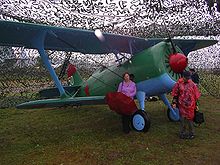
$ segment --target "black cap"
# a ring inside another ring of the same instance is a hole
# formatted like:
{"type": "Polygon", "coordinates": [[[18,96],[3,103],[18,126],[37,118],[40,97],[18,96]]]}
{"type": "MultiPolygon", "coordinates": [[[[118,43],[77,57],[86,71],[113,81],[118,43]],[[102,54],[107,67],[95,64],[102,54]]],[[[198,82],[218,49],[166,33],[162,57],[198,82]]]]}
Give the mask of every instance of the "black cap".
{"type": "Polygon", "coordinates": [[[184,78],[190,79],[191,77],[191,73],[188,71],[183,71],[183,74],[182,74],[184,78]]]}

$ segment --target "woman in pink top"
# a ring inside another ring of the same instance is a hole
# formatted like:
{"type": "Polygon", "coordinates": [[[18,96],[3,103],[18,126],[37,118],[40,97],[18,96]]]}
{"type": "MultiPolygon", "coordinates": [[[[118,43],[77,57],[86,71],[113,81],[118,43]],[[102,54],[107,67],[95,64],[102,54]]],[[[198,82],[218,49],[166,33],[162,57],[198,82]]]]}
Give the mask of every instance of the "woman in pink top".
{"type": "MultiPolygon", "coordinates": [[[[118,90],[116,91],[121,92],[129,97],[131,97],[133,100],[136,93],[136,86],[134,82],[130,79],[130,76],[128,72],[127,72],[123,74],[123,81],[119,84],[118,89],[118,90]]],[[[129,133],[130,131],[130,126],[129,126],[130,124],[131,116],[127,115],[122,115],[122,122],[123,130],[125,133],[129,133]]]]}
{"type": "Polygon", "coordinates": [[[124,80],[120,83],[118,88],[118,92],[122,92],[124,94],[132,98],[133,99],[136,94],[136,86],[134,82],[130,80],[130,77],[129,72],[128,74],[127,72],[123,74],[123,78],[124,80]]]}

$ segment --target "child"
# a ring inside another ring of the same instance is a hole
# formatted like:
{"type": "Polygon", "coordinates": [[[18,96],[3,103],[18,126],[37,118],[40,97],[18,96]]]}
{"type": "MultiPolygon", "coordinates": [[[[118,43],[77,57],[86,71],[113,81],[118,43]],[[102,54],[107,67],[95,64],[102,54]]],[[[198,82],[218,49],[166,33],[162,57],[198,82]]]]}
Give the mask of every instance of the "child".
{"type": "Polygon", "coordinates": [[[199,97],[200,97],[200,93],[196,85],[195,85],[190,78],[191,75],[189,71],[184,71],[183,73],[183,77],[179,79],[175,85],[174,86],[172,91],[173,101],[172,106],[174,107],[178,107],[180,112],[180,138],[183,139],[193,139],[195,136],[194,128],[193,125],[194,111],[196,108],[196,103],[199,97]],[[187,127],[189,128],[187,132],[187,127]]]}

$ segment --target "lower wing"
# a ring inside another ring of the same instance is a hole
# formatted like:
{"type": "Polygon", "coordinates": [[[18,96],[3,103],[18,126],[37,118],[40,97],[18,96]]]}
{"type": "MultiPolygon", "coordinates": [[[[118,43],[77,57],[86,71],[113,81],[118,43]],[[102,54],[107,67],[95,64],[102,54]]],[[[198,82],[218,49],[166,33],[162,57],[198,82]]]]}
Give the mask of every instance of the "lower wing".
{"type": "Polygon", "coordinates": [[[75,97],[60,99],[61,98],[55,99],[51,99],[37,100],[23,103],[16,106],[19,109],[29,109],[40,108],[57,107],[72,106],[89,105],[96,105],[105,104],[105,96],[93,96],[89,97],[75,97]]]}

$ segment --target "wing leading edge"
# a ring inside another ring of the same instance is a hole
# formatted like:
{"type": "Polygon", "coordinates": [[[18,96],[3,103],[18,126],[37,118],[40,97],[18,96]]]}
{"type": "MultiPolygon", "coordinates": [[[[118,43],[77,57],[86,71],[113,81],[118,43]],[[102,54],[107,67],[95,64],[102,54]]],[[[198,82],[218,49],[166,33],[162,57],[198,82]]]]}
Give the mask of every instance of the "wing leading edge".
{"type": "MultiPolygon", "coordinates": [[[[136,37],[106,33],[102,33],[106,41],[102,42],[95,36],[94,31],[76,29],[72,28],[66,28],[35,24],[5,21],[0,21],[0,45],[5,46],[21,47],[30,48],[36,48],[34,45],[35,37],[41,34],[46,32],[44,43],[44,49],[64,51],[81,52],[87,54],[99,54],[120,52],[125,53],[138,53],[160,42],[166,40],[162,38],[145,39],[136,37]]],[[[185,54],[187,54],[191,51],[206,47],[214,44],[219,42],[215,40],[211,40],[181,39],[173,39],[174,43],[182,49],[185,54]]]]}

